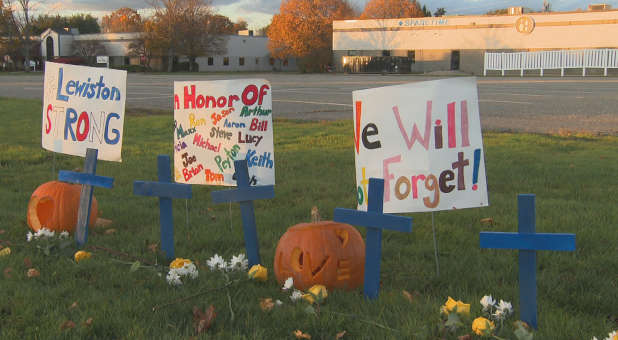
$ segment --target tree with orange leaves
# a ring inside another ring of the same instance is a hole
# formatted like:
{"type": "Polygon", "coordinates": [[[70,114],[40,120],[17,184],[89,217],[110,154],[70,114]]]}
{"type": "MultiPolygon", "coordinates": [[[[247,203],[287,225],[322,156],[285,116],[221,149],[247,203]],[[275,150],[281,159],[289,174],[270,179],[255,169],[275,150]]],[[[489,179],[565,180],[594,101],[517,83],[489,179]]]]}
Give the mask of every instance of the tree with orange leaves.
{"type": "Polygon", "coordinates": [[[366,5],[364,10],[360,17],[362,19],[379,19],[400,18],[423,17],[425,16],[420,4],[415,0],[370,0],[366,5]]]}
{"type": "Polygon", "coordinates": [[[323,71],[330,62],[332,57],[332,24],[333,20],[349,19],[355,16],[354,10],[346,0],[282,0],[279,14],[274,15],[267,32],[269,39],[268,47],[273,57],[282,60],[292,57],[298,58],[299,65],[303,71],[323,71]]]}
{"type": "Polygon", "coordinates": [[[124,7],[113,12],[109,15],[105,15],[102,19],[102,24],[103,32],[106,33],[135,32],[138,32],[142,30],[142,19],[138,12],[132,8],[124,7]]]}

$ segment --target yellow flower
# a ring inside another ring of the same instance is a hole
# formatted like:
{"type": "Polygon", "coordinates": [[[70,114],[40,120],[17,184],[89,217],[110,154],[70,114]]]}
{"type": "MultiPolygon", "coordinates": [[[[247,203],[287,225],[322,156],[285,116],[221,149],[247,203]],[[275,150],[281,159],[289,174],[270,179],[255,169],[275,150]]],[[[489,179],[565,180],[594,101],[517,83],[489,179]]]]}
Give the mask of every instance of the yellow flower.
{"type": "Polygon", "coordinates": [[[7,256],[11,254],[11,249],[8,247],[5,248],[1,250],[0,251],[0,257],[7,256]]]}
{"type": "Polygon", "coordinates": [[[191,260],[187,259],[180,258],[176,258],[175,260],[171,262],[169,266],[171,270],[172,269],[178,269],[183,268],[185,264],[190,264],[192,263],[191,260]]]}
{"type": "Polygon", "coordinates": [[[266,281],[268,276],[268,272],[267,268],[262,266],[258,264],[251,267],[248,273],[249,278],[265,282],[266,281]]]}
{"type": "Polygon", "coordinates": [[[495,328],[495,326],[493,322],[483,317],[479,317],[474,320],[472,324],[472,329],[475,334],[483,336],[484,335],[491,335],[491,333],[495,328]]]}
{"type": "Polygon", "coordinates": [[[81,251],[77,251],[74,255],[74,258],[77,263],[85,259],[89,259],[90,258],[92,254],[89,252],[84,251],[80,250],[81,251]]]}
{"type": "Polygon", "coordinates": [[[470,304],[466,304],[461,301],[458,300],[456,303],[456,309],[458,314],[467,315],[471,314],[470,313],[470,304]]]}
{"type": "Polygon", "coordinates": [[[303,294],[302,297],[304,300],[312,304],[317,300],[318,304],[320,302],[328,296],[327,290],[325,286],[323,285],[315,285],[310,288],[309,289],[307,294],[303,294]]]}
{"type": "Polygon", "coordinates": [[[441,313],[445,314],[449,314],[457,306],[457,302],[449,296],[447,300],[443,306],[441,308],[441,313]]]}

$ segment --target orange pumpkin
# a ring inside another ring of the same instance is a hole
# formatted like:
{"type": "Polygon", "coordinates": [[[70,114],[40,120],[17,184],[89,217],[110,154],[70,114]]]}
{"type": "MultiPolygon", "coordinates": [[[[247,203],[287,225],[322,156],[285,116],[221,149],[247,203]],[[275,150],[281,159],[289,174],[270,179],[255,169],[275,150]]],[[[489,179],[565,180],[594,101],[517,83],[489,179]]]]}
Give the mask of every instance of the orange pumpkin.
{"type": "MultiPolygon", "coordinates": [[[[31,229],[36,232],[43,227],[53,231],[67,231],[71,232],[75,229],[77,222],[81,189],[81,185],[68,183],[57,181],[50,181],[39,186],[32,194],[28,205],[27,218],[27,222],[31,229]]],[[[91,209],[89,221],[89,225],[93,226],[97,218],[98,211],[97,210],[98,205],[96,199],[93,194],[91,205],[91,209]]]]}
{"type": "Polygon", "coordinates": [[[294,287],[303,291],[316,284],[321,284],[329,288],[354,289],[363,284],[364,277],[365,245],[361,234],[351,225],[329,221],[305,223],[298,224],[289,228],[280,239],[276,249],[274,265],[274,273],[279,283],[283,283],[288,277],[293,277],[294,287]]]}

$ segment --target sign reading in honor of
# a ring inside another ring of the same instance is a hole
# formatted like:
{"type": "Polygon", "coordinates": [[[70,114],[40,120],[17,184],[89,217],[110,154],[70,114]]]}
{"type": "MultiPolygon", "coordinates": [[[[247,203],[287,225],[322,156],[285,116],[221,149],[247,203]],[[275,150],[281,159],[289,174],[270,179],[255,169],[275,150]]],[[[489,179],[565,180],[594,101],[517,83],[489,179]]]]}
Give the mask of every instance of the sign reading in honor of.
{"type": "Polygon", "coordinates": [[[42,147],[48,150],[71,155],[85,156],[87,148],[98,149],[98,159],[121,162],[121,156],[126,90],[126,71],[104,69],[46,62],[45,69],[42,135],[42,147]]]}
{"type": "Polygon", "coordinates": [[[487,206],[488,200],[483,151],[476,82],[475,78],[456,78],[353,91],[355,156],[358,210],[366,210],[369,178],[384,178],[384,213],[432,211],[487,206]]]}
{"type": "Polygon", "coordinates": [[[275,185],[275,166],[273,142],[272,109],[272,91],[268,81],[261,79],[245,79],[241,80],[174,82],[174,165],[176,182],[195,184],[235,186],[237,181],[233,179],[234,171],[234,161],[247,159],[250,185],[275,185]]]}

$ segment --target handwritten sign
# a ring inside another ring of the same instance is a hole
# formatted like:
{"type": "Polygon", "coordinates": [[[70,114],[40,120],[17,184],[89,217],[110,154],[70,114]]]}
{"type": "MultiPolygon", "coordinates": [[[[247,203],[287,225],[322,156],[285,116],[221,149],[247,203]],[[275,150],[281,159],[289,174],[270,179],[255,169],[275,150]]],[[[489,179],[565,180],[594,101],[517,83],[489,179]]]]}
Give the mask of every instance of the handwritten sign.
{"type": "Polygon", "coordinates": [[[488,201],[476,80],[470,77],[440,80],[353,91],[354,111],[354,138],[358,210],[367,210],[368,178],[384,178],[384,212],[389,213],[445,210],[487,206],[488,201]]]}
{"type": "Polygon", "coordinates": [[[234,80],[174,82],[174,157],[175,181],[183,183],[213,185],[235,186],[237,182],[234,178],[234,162],[238,160],[247,160],[250,185],[275,185],[275,166],[273,142],[272,109],[271,85],[265,80],[259,79],[234,80]]]}
{"type": "Polygon", "coordinates": [[[45,67],[44,94],[42,120],[42,147],[55,152],[84,157],[88,148],[98,149],[98,159],[121,162],[121,156],[126,90],[126,71],[113,70],[46,62],[45,67]]]}

